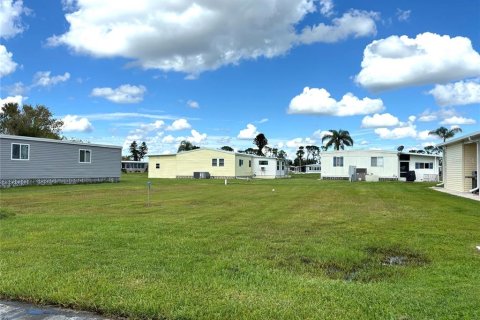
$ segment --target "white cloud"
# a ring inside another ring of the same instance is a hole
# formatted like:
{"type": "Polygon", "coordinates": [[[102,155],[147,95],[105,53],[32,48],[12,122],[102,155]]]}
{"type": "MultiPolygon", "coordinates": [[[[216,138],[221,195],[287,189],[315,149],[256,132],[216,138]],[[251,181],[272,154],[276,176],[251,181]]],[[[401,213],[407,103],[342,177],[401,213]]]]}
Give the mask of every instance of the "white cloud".
{"type": "Polygon", "coordinates": [[[93,126],[87,118],[78,116],[76,115],[67,115],[61,119],[64,123],[63,128],[62,126],[62,131],[67,132],[90,132],[93,130],[93,126]]]}
{"type": "Polygon", "coordinates": [[[264,118],[258,121],[259,125],[260,124],[268,122],[270,120],[268,118],[264,118]]]}
{"type": "Polygon", "coordinates": [[[3,107],[4,104],[9,103],[16,103],[21,107],[23,104],[23,100],[28,98],[21,95],[17,95],[15,96],[11,96],[1,99],[0,100],[0,110],[2,106],[3,107]]]}
{"type": "Polygon", "coordinates": [[[321,0],[319,1],[320,7],[320,13],[325,16],[331,16],[333,13],[333,6],[334,8],[333,0],[321,0]]]}
{"type": "Polygon", "coordinates": [[[187,103],[188,106],[192,108],[198,108],[200,107],[198,102],[193,100],[188,100],[187,103]]]}
{"type": "Polygon", "coordinates": [[[430,122],[435,121],[439,118],[438,117],[436,113],[429,111],[431,110],[426,110],[419,116],[418,121],[423,122],[430,122]]]}
{"type": "Polygon", "coordinates": [[[51,76],[51,71],[41,71],[34,74],[33,80],[32,87],[38,86],[45,87],[49,87],[58,84],[58,83],[67,81],[70,77],[70,73],[66,72],[65,71],[64,75],[51,76]]]}
{"type": "Polygon", "coordinates": [[[123,119],[140,118],[152,119],[156,119],[175,120],[177,117],[166,115],[159,115],[143,113],[127,112],[114,112],[112,113],[100,113],[85,115],[87,117],[91,120],[96,120],[111,121],[123,119]]]}
{"type": "Polygon", "coordinates": [[[427,32],[419,35],[414,39],[404,36],[391,36],[385,39],[375,40],[365,48],[363,60],[361,64],[362,69],[359,74],[355,77],[355,81],[362,86],[372,90],[377,91],[409,86],[436,83],[441,83],[480,75],[480,55],[473,49],[470,39],[462,37],[441,36],[437,34],[427,32]]]}
{"type": "Polygon", "coordinates": [[[22,14],[28,14],[29,10],[23,7],[23,1],[21,0],[13,1],[15,0],[2,0],[0,3],[0,38],[8,39],[13,37],[18,34],[23,32],[25,28],[22,24],[21,20],[22,14]]]}
{"type": "Polygon", "coordinates": [[[176,119],[171,125],[166,128],[166,130],[171,131],[177,131],[191,128],[191,126],[186,119],[176,119]]]}
{"type": "Polygon", "coordinates": [[[404,127],[398,127],[393,129],[383,128],[377,128],[373,131],[382,139],[393,139],[412,138],[416,138],[417,134],[417,132],[414,126],[406,126],[404,127]]]}
{"type": "Polygon", "coordinates": [[[440,106],[448,106],[463,105],[480,103],[480,79],[476,79],[474,80],[457,82],[444,85],[436,85],[429,93],[434,96],[436,103],[440,106]]]}
{"type": "Polygon", "coordinates": [[[140,130],[147,132],[158,130],[163,128],[165,124],[165,122],[161,120],[156,120],[155,122],[147,124],[140,124],[139,126],[140,130]]]}
{"type": "Polygon", "coordinates": [[[327,130],[321,130],[319,129],[314,132],[312,136],[315,138],[320,139],[322,139],[326,134],[330,134],[331,132],[327,130]]]}
{"type": "Polygon", "coordinates": [[[98,97],[102,97],[110,101],[117,103],[137,103],[143,101],[143,96],[146,91],[145,87],[141,85],[137,86],[125,84],[113,89],[108,87],[98,88],[94,88],[91,93],[92,96],[98,97]]]}
{"type": "Polygon", "coordinates": [[[286,146],[290,148],[297,148],[301,146],[312,145],[313,145],[317,142],[316,141],[312,139],[307,137],[308,138],[295,138],[290,140],[286,142],[286,146]]]}
{"type": "Polygon", "coordinates": [[[12,60],[13,53],[9,52],[8,52],[6,47],[2,45],[0,45],[0,78],[14,72],[15,71],[17,67],[17,63],[12,60]]]}
{"type": "Polygon", "coordinates": [[[191,136],[186,138],[186,140],[190,141],[190,142],[195,144],[199,144],[203,142],[207,139],[207,134],[202,134],[197,131],[193,129],[191,131],[191,136]]]}
{"type": "Polygon", "coordinates": [[[170,144],[175,142],[176,141],[175,137],[172,136],[172,135],[168,135],[164,137],[163,136],[162,143],[170,144]]]}
{"type": "Polygon", "coordinates": [[[411,10],[404,10],[397,8],[396,15],[398,20],[401,21],[408,21],[410,17],[411,13],[411,10]]]}
{"type": "Polygon", "coordinates": [[[79,1],[75,12],[69,12],[64,15],[70,27],[66,33],[50,37],[47,42],[51,45],[65,45],[77,52],[99,57],[122,57],[131,60],[133,65],[148,69],[184,72],[191,78],[206,70],[214,70],[222,66],[236,64],[243,60],[263,57],[270,58],[284,54],[297,45],[319,41],[326,42],[338,41],[350,36],[357,37],[375,34],[376,28],[373,13],[352,10],[333,20],[330,25],[320,24],[308,28],[300,35],[295,29],[309,14],[317,10],[328,15],[331,11],[327,1],[323,1],[319,4],[312,0],[258,0],[248,6],[243,0],[217,1],[167,1],[145,0],[133,7],[129,1],[105,0],[103,1],[79,1]]]}
{"type": "Polygon", "coordinates": [[[398,118],[394,116],[389,113],[384,113],[386,114],[375,114],[372,116],[365,116],[362,120],[362,127],[366,128],[387,127],[396,126],[400,123],[398,118]]]}
{"type": "Polygon", "coordinates": [[[345,94],[339,102],[335,100],[326,89],[320,88],[313,88],[305,87],[302,93],[292,99],[289,106],[288,113],[295,114],[314,114],[321,115],[344,116],[348,116],[369,114],[381,111],[385,108],[381,99],[371,99],[367,97],[360,99],[350,93],[345,94]]]}
{"type": "Polygon", "coordinates": [[[333,19],[333,25],[327,25],[323,23],[313,26],[308,26],[303,29],[299,37],[299,41],[305,44],[309,44],[317,42],[331,43],[340,41],[352,36],[356,38],[373,35],[377,33],[375,20],[378,16],[378,14],[374,12],[370,12],[355,10],[351,10],[351,11],[344,13],[342,17],[333,19]]]}
{"type": "Polygon", "coordinates": [[[445,125],[468,125],[475,124],[476,122],[474,119],[456,116],[452,116],[454,117],[447,118],[440,122],[440,124],[445,125]]]}
{"type": "Polygon", "coordinates": [[[370,143],[368,141],[364,140],[363,139],[360,143],[360,145],[367,145],[370,143]]]}
{"type": "Polygon", "coordinates": [[[425,140],[432,139],[432,135],[429,135],[430,130],[424,130],[417,133],[417,139],[421,140],[425,140]]]}
{"type": "Polygon", "coordinates": [[[255,138],[259,133],[254,125],[249,123],[250,124],[247,124],[246,128],[241,130],[237,136],[238,139],[246,140],[250,140],[255,138]]]}

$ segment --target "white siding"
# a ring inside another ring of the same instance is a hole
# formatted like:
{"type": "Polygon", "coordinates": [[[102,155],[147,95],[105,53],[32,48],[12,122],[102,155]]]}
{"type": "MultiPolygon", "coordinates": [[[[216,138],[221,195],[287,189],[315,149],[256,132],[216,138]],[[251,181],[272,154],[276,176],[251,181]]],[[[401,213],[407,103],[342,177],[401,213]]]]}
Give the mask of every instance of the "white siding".
{"type": "Polygon", "coordinates": [[[476,155],[477,151],[476,148],[476,144],[472,143],[468,144],[464,144],[464,152],[463,154],[464,158],[463,164],[464,163],[463,173],[464,181],[464,191],[468,191],[472,189],[472,181],[471,176],[473,171],[477,170],[477,162],[476,155]]]}
{"type": "Polygon", "coordinates": [[[418,155],[411,154],[410,157],[410,167],[409,165],[410,170],[414,170],[416,175],[416,181],[430,181],[429,177],[430,179],[435,174],[438,180],[439,169],[439,158],[430,156],[422,155],[418,154],[418,155]],[[433,169],[416,169],[416,163],[433,163],[433,169]]]}
{"type": "Polygon", "coordinates": [[[397,154],[393,152],[371,151],[339,151],[337,152],[322,153],[322,178],[333,177],[348,177],[349,166],[356,166],[357,169],[362,168],[367,169],[367,175],[375,175],[384,178],[394,178],[399,176],[399,166],[397,154]],[[371,157],[383,157],[383,166],[371,167],[371,157]],[[333,157],[343,157],[343,167],[333,167],[333,157]]]}

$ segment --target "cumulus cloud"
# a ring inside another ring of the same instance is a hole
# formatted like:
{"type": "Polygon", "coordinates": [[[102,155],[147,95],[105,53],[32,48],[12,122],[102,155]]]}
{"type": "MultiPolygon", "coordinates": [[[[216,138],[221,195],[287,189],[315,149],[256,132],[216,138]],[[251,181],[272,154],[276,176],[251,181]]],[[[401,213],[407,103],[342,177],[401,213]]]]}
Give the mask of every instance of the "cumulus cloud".
{"type": "Polygon", "coordinates": [[[434,89],[430,90],[429,92],[435,99],[436,103],[440,106],[449,106],[464,105],[480,103],[480,78],[468,81],[461,81],[444,85],[436,85],[434,89]]]}
{"type": "Polygon", "coordinates": [[[70,77],[70,73],[66,72],[63,75],[51,76],[51,71],[41,71],[34,74],[33,80],[32,87],[38,86],[45,87],[49,87],[58,84],[58,83],[67,81],[70,77]]]}
{"type": "Polygon", "coordinates": [[[28,14],[29,10],[23,6],[23,0],[2,0],[0,3],[0,38],[8,39],[13,37],[18,34],[23,32],[25,28],[22,24],[21,19],[23,14],[28,14]]]}
{"type": "Polygon", "coordinates": [[[198,102],[193,100],[189,100],[188,99],[187,104],[190,108],[198,108],[200,107],[198,102]]]}
{"type": "Polygon", "coordinates": [[[429,134],[430,130],[424,130],[417,133],[417,139],[421,140],[425,140],[432,139],[432,135],[429,134]]]}
{"type": "Polygon", "coordinates": [[[246,140],[250,140],[255,138],[259,133],[254,125],[249,123],[250,124],[247,124],[246,128],[241,130],[237,136],[238,139],[246,140]]]}
{"type": "Polygon", "coordinates": [[[170,144],[175,142],[176,141],[175,137],[172,136],[172,135],[168,135],[164,137],[163,136],[162,143],[170,144]]]}
{"type": "Polygon", "coordinates": [[[11,96],[1,99],[0,100],[0,108],[3,107],[4,104],[9,103],[16,103],[20,106],[24,105],[23,104],[23,100],[27,98],[21,95],[17,95],[15,96],[11,96]]]}
{"type": "Polygon", "coordinates": [[[0,45],[0,78],[14,72],[15,71],[17,67],[17,63],[12,60],[13,54],[10,52],[8,52],[6,47],[2,45],[0,45]]]}
{"type": "Polygon", "coordinates": [[[174,121],[173,122],[170,126],[169,125],[166,129],[166,130],[171,131],[177,131],[191,128],[191,126],[186,119],[178,119],[174,121]]]}
{"type": "Polygon", "coordinates": [[[432,33],[422,33],[413,39],[406,36],[391,36],[385,39],[375,40],[366,47],[361,65],[362,69],[355,79],[358,84],[373,91],[378,91],[416,85],[435,83],[442,83],[480,75],[480,55],[473,49],[470,39],[463,37],[451,37],[447,35],[442,36],[432,33]]]}
{"type": "Polygon", "coordinates": [[[362,120],[362,125],[360,125],[364,128],[369,128],[388,127],[395,126],[399,125],[400,122],[398,118],[394,116],[389,113],[384,113],[386,114],[375,114],[372,116],[365,116],[362,120]]]}
{"type": "Polygon", "coordinates": [[[138,86],[127,84],[125,84],[113,89],[109,87],[98,88],[94,88],[91,93],[92,96],[97,97],[101,97],[113,102],[118,103],[136,103],[141,102],[146,91],[146,89],[143,85],[138,86]]]}
{"type": "Polygon", "coordinates": [[[303,92],[292,99],[288,109],[288,113],[293,114],[313,114],[320,115],[343,116],[348,116],[369,114],[382,111],[385,108],[381,99],[371,99],[367,97],[360,99],[350,93],[345,94],[339,102],[335,100],[326,89],[320,88],[313,88],[305,87],[303,92]]]}
{"type": "Polygon", "coordinates": [[[305,27],[299,37],[299,41],[305,44],[309,44],[317,42],[331,43],[340,41],[352,36],[355,38],[373,35],[377,33],[375,20],[378,15],[377,13],[355,10],[344,13],[342,17],[333,19],[333,25],[327,25],[323,23],[317,24],[319,25],[305,27]]]}
{"type": "Polygon", "coordinates": [[[434,112],[429,111],[431,110],[426,110],[419,116],[418,121],[423,122],[429,122],[436,121],[438,118],[437,114],[434,112]]]}
{"type": "Polygon", "coordinates": [[[199,144],[203,142],[207,139],[207,134],[205,133],[201,134],[201,133],[193,129],[191,131],[191,136],[186,138],[186,140],[190,141],[190,142],[195,144],[199,144]]]}
{"type": "Polygon", "coordinates": [[[452,116],[454,117],[447,118],[440,122],[440,124],[445,125],[468,125],[475,124],[476,122],[474,119],[456,116],[452,116]]]}
{"type": "Polygon", "coordinates": [[[76,115],[67,115],[61,119],[64,123],[62,129],[63,132],[90,132],[93,130],[93,126],[87,118],[78,116],[76,115]]]}
{"type": "Polygon", "coordinates": [[[85,1],[77,2],[77,9],[64,15],[70,27],[66,33],[50,37],[47,42],[51,45],[66,45],[76,52],[91,55],[95,57],[123,57],[131,60],[133,65],[148,69],[183,72],[189,74],[191,78],[205,70],[214,70],[225,65],[238,64],[241,60],[263,57],[269,58],[285,54],[294,46],[304,43],[338,41],[350,36],[357,37],[373,35],[376,31],[374,13],[352,10],[326,24],[312,25],[299,34],[295,27],[305,20],[306,16],[318,10],[328,17],[332,12],[332,2],[324,0],[319,3],[312,0],[258,0],[252,5],[246,5],[244,0],[233,0],[220,2],[203,0],[167,1],[144,0],[141,5],[133,6],[128,2],[106,0],[104,1],[85,1]]]}
{"type": "Polygon", "coordinates": [[[326,134],[330,134],[331,132],[327,130],[321,130],[319,129],[314,132],[312,136],[315,138],[320,139],[322,139],[326,134]]]}
{"type": "Polygon", "coordinates": [[[373,131],[382,139],[386,139],[390,140],[391,139],[396,140],[394,139],[411,138],[416,138],[417,136],[417,132],[414,126],[408,126],[404,127],[398,127],[393,129],[383,128],[378,128],[373,131]]]}

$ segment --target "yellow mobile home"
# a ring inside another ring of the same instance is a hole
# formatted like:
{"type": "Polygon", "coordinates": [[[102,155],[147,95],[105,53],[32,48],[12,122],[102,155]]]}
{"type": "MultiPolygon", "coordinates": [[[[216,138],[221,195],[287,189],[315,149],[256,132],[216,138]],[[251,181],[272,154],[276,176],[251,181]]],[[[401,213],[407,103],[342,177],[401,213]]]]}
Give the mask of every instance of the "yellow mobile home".
{"type": "Polygon", "coordinates": [[[149,178],[193,178],[197,173],[206,174],[213,178],[228,178],[249,177],[253,177],[252,161],[253,157],[250,155],[220,150],[202,148],[193,150],[181,152],[173,155],[149,155],[149,166],[148,174],[149,178]]]}

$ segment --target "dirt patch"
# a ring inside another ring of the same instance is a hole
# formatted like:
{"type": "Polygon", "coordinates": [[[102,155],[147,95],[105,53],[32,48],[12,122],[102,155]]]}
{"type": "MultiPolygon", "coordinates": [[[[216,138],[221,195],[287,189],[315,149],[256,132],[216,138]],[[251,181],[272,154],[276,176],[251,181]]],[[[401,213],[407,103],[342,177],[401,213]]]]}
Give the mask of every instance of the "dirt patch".
{"type": "Polygon", "coordinates": [[[364,250],[368,256],[362,260],[324,261],[306,256],[298,256],[279,261],[278,266],[283,269],[287,269],[292,272],[304,273],[316,276],[325,276],[331,279],[337,280],[361,282],[366,283],[384,281],[396,277],[402,276],[407,269],[423,266],[431,262],[424,254],[409,249],[401,248],[390,248],[370,247],[364,250]]]}

